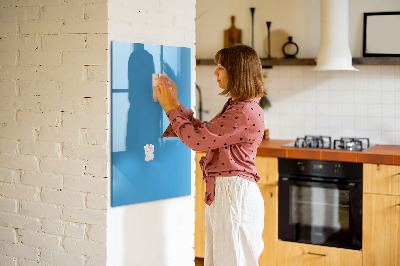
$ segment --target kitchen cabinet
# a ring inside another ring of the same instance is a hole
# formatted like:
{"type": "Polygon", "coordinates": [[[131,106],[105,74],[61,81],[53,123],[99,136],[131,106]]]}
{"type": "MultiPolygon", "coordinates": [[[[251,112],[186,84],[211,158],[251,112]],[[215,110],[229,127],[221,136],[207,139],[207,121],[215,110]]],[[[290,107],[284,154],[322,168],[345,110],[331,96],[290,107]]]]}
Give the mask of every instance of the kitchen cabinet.
{"type": "MultiPolygon", "coordinates": [[[[259,266],[274,265],[276,264],[275,258],[277,237],[277,209],[278,199],[277,195],[278,167],[278,162],[277,158],[257,156],[255,160],[257,170],[261,177],[258,183],[259,187],[264,199],[265,217],[264,215],[265,224],[263,233],[264,249],[259,259],[259,266]]],[[[195,157],[196,163],[196,179],[195,184],[196,188],[195,199],[195,211],[196,215],[195,222],[195,257],[204,258],[205,252],[205,205],[204,201],[205,189],[205,183],[203,180],[203,175],[199,165],[199,159],[207,154],[204,152],[197,152],[195,157]]]]}
{"type": "Polygon", "coordinates": [[[364,164],[364,178],[363,211],[363,266],[376,265],[381,265],[400,266],[400,166],[377,164],[364,164]]]}
{"type": "Polygon", "coordinates": [[[373,193],[389,195],[400,195],[400,166],[395,165],[373,164],[363,164],[363,184],[364,193],[373,193]]]}
{"type": "MultiPolygon", "coordinates": [[[[265,224],[263,233],[264,249],[259,259],[259,266],[270,265],[286,266],[291,265],[299,265],[303,266],[322,265],[381,266],[400,266],[400,166],[396,165],[373,164],[363,163],[363,251],[306,244],[278,240],[277,234],[278,224],[278,159],[274,157],[257,156],[255,162],[261,178],[258,184],[264,199],[265,213],[265,224]]],[[[206,153],[196,153],[196,212],[195,253],[196,257],[204,257],[205,235],[204,213],[205,209],[204,197],[205,189],[205,184],[202,179],[202,173],[198,165],[201,156],[205,156],[206,153]]]]}
{"type": "Polygon", "coordinates": [[[264,220],[264,228],[263,233],[264,249],[259,259],[259,266],[265,266],[276,265],[276,254],[277,232],[277,212],[278,196],[277,198],[278,190],[278,186],[259,185],[262,195],[264,199],[264,207],[265,211],[264,220]]]}
{"type": "Polygon", "coordinates": [[[256,156],[255,161],[257,171],[261,177],[258,183],[261,192],[264,200],[264,208],[265,212],[264,217],[264,228],[263,233],[264,249],[259,259],[259,266],[276,265],[276,252],[277,232],[278,194],[278,159],[276,158],[260,156],[256,156]]]}
{"type": "Polygon", "coordinates": [[[206,155],[206,152],[197,152],[195,156],[196,165],[195,176],[195,190],[196,188],[195,195],[195,257],[204,258],[205,254],[205,208],[204,197],[206,189],[205,183],[203,180],[203,174],[200,168],[199,163],[201,157],[206,155]]]}
{"type": "Polygon", "coordinates": [[[278,183],[278,158],[260,156],[256,156],[255,161],[257,171],[261,177],[259,181],[258,182],[259,185],[277,185],[278,183]]]}
{"type": "Polygon", "coordinates": [[[400,266],[400,196],[373,194],[365,193],[363,199],[364,208],[363,217],[363,266],[376,265],[400,266]]]}
{"type": "Polygon", "coordinates": [[[277,266],[286,266],[290,265],[297,266],[339,266],[358,266],[362,265],[362,252],[355,250],[337,248],[322,246],[299,243],[283,241],[278,241],[277,246],[277,266]]]}

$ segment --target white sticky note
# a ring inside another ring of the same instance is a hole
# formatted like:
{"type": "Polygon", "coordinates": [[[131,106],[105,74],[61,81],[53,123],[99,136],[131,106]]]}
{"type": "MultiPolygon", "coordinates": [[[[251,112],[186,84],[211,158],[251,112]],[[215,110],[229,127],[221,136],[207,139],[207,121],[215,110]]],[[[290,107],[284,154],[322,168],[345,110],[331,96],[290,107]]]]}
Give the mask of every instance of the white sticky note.
{"type": "Polygon", "coordinates": [[[144,146],[145,154],[145,161],[147,162],[154,159],[154,145],[150,144],[148,144],[144,146]]]}
{"type": "MultiPolygon", "coordinates": [[[[153,86],[157,86],[158,84],[159,81],[160,83],[160,78],[163,77],[167,77],[167,74],[152,74],[152,84],[153,86]]],[[[153,100],[154,102],[158,102],[158,98],[157,94],[156,94],[153,89],[153,100]]]]}

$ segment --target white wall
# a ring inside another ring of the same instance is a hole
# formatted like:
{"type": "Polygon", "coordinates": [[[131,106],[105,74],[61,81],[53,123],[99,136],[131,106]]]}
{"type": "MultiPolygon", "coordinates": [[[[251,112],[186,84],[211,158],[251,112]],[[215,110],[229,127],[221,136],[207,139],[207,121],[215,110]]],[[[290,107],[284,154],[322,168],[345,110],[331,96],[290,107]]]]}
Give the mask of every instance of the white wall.
{"type": "MultiPolygon", "coordinates": [[[[271,137],[277,139],[292,139],[308,134],[322,134],[334,137],[369,137],[373,143],[388,144],[400,144],[400,66],[365,66],[354,66],[361,71],[357,72],[338,71],[334,72],[314,72],[310,66],[276,66],[264,72],[267,77],[266,84],[272,107],[265,112],[266,127],[270,129],[271,137]]],[[[222,30],[229,27],[229,17],[236,12],[243,14],[238,17],[238,28],[247,29],[247,37],[242,41],[246,44],[250,44],[250,6],[256,6],[256,15],[259,24],[265,26],[264,20],[272,20],[272,26],[289,32],[302,33],[293,35],[300,48],[299,57],[317,57],[319,42],[319,1],[286,1],[224,1],[220,3],[223,8],[218,8],[214,1],[202,1],[197,4],[197,58],[213,58],[214,53],[222,47],[222,30]],[[257,17],[261,12],[266,12],[265,19],[257,17]],[[218,39],[217,43],[212,41],[218,39]]],[[[354,57],[362,55],[362,12],[385,11],[400,10],[400,1],[371,1],[349,0],[350,18],[349,17],[350,46],[354,57]]],[[[227,98],[218,95],[219,89],[213,74],[214,66],[198,66],[196,83],[202,88],[203,109],[208,110],[210,114],[203,114],[203,120],[209,120],[218,112],[227,98]]],[[[256,31],[255,48],[261,57],[265,56],[262,44],[267,32],[256,31]]]]}
{"type": "Polygon", "coordinates": [[[299,45],[299,57],[312,57],[318,47],[319,41],[319,0],[283,0],[279,1],[265,0],[251,0],[241,1],[223,0],[219,1],[207,0],[202,0],[197,3],[196,34],[197,58],[213,58],[216,51],[223,47],[223,31],[229,28],[231,23],[230,18],[233,14],[235,17],[235,27],[242,30],[242,44],[251,45],[251,18],[250,7],[255,7],[254,22],[254,48],[261,58],[266,56],[264,43],[267,35],[266,21],[271,21],[271,31],[279,30],[283,30],[293,37],[293,41],[299,45]]]}
{"type": "MultiPolygon", "coordinates": [[[[271,31],[281,30],[293,37],[293,41],[297,43],[299,47],[298,58],[313,58],[317,56],[318,52],[320,33],[320,0],[282,0],[278,1],[270,0],[221,0],[217,1],[211,0],[202,0],[197,3],[196,34],[197,58],[213,58],[215,52],[223,47],[223,30],[230,28],[230,18],[233,14],[236,18],[235,26],[242,30],[242,41],[244,44],[251,45],[251,18],[250,7],[255,7],[254,24],[254,47],[260,57],[266,57],[265,47],[264,43],[267,35],[266,21],[271,21],[271,31]]],[[[362,57],[362,52],[363,12],[400,11],[400,2],[397,0],[349,0],[349,37],[350,47],[353,57],[362,57]]]]}
{"type": "Polygon", "coordinates": [[[106,212],[108,199],[106,166],[107,156],[106,122],[107,112],[107,7],[105,1],[94,0],[78,1],[1,0],[0,5],[0,190],[0,265],[103,265],[106,258],[106,212]]]}
{"type": "MultiPolygon", "coordinates": [[[[194,183],[194,155],[192,151],[192,176],[188,176],[192,181],[192,196],[187,196],[112,208],[108,210],[108,265],[129,265],[158,266],[162,265],[181,266],[194,265],[194,196],[195,192],[194,183]]],[[[132,1],[117,0],[109,2],[109,41],[120,41],[188,47],[192,49],[192,101],[194,106],[195,62],[195,7],[196,1],[178,0],[145,1],[137,0],[132,1]]]]}

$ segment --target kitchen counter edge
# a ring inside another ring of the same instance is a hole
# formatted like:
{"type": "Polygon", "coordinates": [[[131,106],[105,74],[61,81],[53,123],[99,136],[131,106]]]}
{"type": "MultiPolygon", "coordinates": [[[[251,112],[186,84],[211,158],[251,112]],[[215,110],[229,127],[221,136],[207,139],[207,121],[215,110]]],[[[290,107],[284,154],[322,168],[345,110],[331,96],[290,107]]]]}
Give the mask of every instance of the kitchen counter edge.
{"type": "Polygon", "coordinates": [[[282,147],[282,145],[295,141],[293,140],[263,140],[257,151],[257,156],[261,156],[283,158],[332,161],[346,162],[365,163],[381,164],[394,165],[400,165],[400,145],[376,145],[362,152],[358,151],[328,150],[321,149],[282,147]]]}

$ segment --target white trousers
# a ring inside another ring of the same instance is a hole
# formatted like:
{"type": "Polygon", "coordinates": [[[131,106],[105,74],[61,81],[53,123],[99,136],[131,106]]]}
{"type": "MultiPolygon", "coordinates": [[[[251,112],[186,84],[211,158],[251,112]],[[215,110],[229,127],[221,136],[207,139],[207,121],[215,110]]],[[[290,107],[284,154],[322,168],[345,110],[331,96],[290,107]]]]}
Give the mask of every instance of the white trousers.
{"type": "Polygon", "coordinates": [[[264,247],[262,236],[264,225],[264,201],[258,186],[256,183],[237,176],[231,177],[215,177],[215,197],[213,202],[210,206],[206,205],[205,217],[206,233],[205,258],[205,266],[258,266],[258,259],[264,247]]]}

